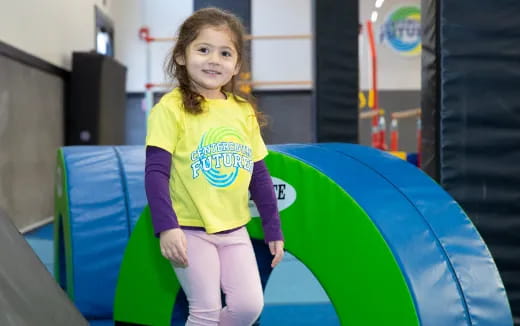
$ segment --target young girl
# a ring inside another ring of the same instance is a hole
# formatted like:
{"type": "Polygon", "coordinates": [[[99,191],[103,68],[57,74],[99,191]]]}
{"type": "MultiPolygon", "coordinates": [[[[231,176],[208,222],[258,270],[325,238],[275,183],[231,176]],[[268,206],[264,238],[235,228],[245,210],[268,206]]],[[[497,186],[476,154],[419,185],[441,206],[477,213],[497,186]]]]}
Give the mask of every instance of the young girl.
{"type": "Polygon", "coordinates": [[[268,152],[260,134],[256,111],[250,103],[236,95],[236,77],[240,71],[244,54],[244,30],[239,20],[231,14],[214,8],[206,8],[196,12],[181,25],[177,41],[168,64],[168,71],[180,85],[162,98],[149,114],[146,154],[145,185],[155,233],[159,237],[162,255],[170,261],[189,302],[189,316],[186,325],[231,325],[244,326],[251,325],[259,315],[263,306],[263,295],[251,241],[244,226],[251,219],[248,207],[248,189],[260,212],[266,241],[273,256],[272,268],[282,260],[284,245],[272,182],[263,159],[268,152]],[[226,307],[222,308],[221,291],[225,294],[226,307]]]}

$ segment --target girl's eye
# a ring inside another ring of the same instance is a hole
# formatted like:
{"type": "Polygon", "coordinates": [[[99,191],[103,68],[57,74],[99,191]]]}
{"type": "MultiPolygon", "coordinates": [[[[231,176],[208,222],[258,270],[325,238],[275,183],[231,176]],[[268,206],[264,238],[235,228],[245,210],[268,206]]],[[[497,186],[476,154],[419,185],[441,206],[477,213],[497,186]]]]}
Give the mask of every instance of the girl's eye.
{"type": "Polygon", "coordinates": [[[209,53],[209,49],[205,47],[201,47],[203,48],[199,48],[198,51],[204,54],[205,54],[209,53]]]}
{"type": "Polygon", "coordinates": [[[232,53],[228,51],[223,51],[222,54],[222,56],[227,57],[231,57],[232,55],[232,53]]]}

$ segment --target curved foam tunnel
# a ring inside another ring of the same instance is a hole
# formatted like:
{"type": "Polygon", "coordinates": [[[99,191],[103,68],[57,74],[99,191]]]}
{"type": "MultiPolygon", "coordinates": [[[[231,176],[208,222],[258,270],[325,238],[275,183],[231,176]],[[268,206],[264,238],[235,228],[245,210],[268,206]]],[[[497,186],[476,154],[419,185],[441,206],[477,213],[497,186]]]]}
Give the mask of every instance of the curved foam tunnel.
{"type": "MultiPolygon", "coordinates": [[[[280,206],[287,250],[301,260],[316,277],[327,293],[342,324],[349,325],[511,325],[511,315],[501,280],[485,245],[467,217],[450,196],[421,172],[411,165],[375,150],[361,146],[336,144],[271,146],[266,162],[272,175],[285,189],[294,189],[293,198],[280,206]],[[482,272],[482,277],[472,278],[469,271],[482,272]]],[[[137,224],[129,241],[121,267],[115,298],[114,314],[115,320],[152,325],[169,325],[174,299],[179,287],[168,262],[160,256],[157,241],[153,236],[149,212],[145,210],[137,224]]],[[[259,219],[253,219],[247,227],[252,237],[261,238],[262,233],[259,219]]]]}
{"type": "Polygon", "coordinates": [[[55,251],[55,278],[65,290],[83,315],[89,319],[112,319],[114,297],[120,264],[132,229],[146,204],[143,184],[145,155],[143,146],[73,146],[61,148],[58,152],[56,177],[54,237],[55,251]]]}
{"type": "MultiPolygon", "coordinates": [[[[386,153],[361,146],[342,144],[273,145],[266,160],[277,190],[287,249],[308,267],[327,293],[342,324],[349,325],[512,325],[512,318],[504,289],[492,258],[477,231],[459,206],[442,188],[413,166],[386,153]]],[[[55,277],[65,289],[83,315],[90,319],[113,319],[140,324],[169,325],[178,286],[168,262],[160,256],[157,239],[153,235],[144,192],[144,147],[140,146],[63,147],[58,154],[55,231],[56,259],[55,277]]],[[[255,217],[248,226],[251,237],[263,238],[260,220],[255,217]]]]}

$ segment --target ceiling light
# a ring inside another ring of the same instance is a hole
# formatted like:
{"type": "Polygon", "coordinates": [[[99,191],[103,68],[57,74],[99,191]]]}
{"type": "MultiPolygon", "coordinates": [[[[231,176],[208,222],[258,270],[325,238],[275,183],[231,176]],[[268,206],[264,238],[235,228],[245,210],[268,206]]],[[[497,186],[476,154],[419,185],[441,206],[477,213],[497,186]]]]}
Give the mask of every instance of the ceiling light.
{"type": "Polygon", "coordinates": [[[376,22],[376,21],[378,17],[378,13],[377,11],[373,11],[371,15],[371,20],[372,22],[376,22]]]}

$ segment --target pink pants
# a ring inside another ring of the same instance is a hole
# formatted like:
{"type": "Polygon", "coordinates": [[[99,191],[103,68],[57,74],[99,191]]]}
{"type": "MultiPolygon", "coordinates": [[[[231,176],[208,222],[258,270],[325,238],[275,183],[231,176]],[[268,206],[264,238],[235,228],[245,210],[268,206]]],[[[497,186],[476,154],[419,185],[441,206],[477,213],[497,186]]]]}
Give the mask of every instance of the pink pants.
{"type": "Polygon", "coordinates": [[[259,273],[250,238],[244,226],[236,231],[225,234],[208,234],[203,231],[195,230],[183,230],[186,236],[187,242],[188,267],[184,268],[174,267],[175,272],[189,302],[189,315],[186,326],[198,325],[211,326],[250,326],[259,316],[263,307],[263,293],[259,273]],[[221,297],[221,288],[226,297],[226,307],[222,308],[221,297]]]}

